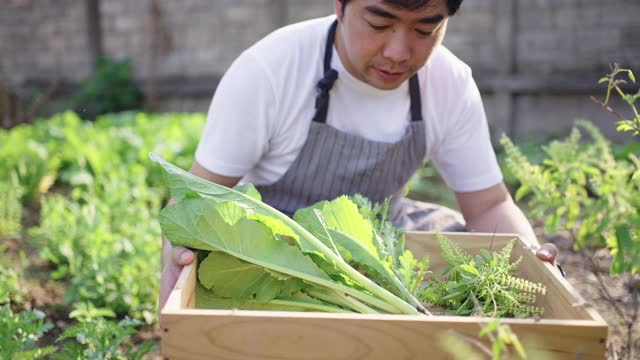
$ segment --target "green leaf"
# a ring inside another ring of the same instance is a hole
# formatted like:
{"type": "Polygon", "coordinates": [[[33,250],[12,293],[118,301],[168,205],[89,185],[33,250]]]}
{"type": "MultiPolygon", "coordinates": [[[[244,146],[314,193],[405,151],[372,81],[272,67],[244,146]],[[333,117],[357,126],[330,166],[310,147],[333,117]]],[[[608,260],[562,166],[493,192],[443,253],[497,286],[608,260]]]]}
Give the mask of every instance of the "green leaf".
{"type": "Polygon", "coordinates": [[[625,271],[627,266],[625,262],[626,250],[632,250],[633,244],[630,231],[628,227],[624,226],[618,226],[615,230],[615,253],[614,258],[611,265],[610,271],[612,275],[617,275],[625,271]]]}
{"type": "Polygon", "coordinates": [[[520,201],[523,197],[530,193],[531,193],[531,188],[527,185],[523,185],[516,191],[515,195],[515,199],[516,201],[520,201]]]}
{"type": "Polygon", "coordinates": [[[161,226],[164,233],[174,245],[178,245],[191,247],[195,244],[202,245],[197,249],[222,251],[245,261],[280,272],[305,279],[326,283],[330,278],[316,266],[311,259],[301,253],[299,249],[277,239],[269,227],[260,222],[245,218],[237,222],[233,225],[229,225],[219,211],[219,206],[214,200],[204,198],[200,199],[189,199],[181,201],[165,209],[172,211],[161,214],[161,226]]]}
{"type": "MultiPolygon", "coordinates": [[[[413,268],[403,270],[405,275],[410,272],[411,276],[403,283],[396,275],[390,265],[379,252],[376,242],[374,229],[371,222],[362,216],[356,204],[346,196],[341,196],[329,202],[322,201],[309,207],[298,210],[294,215],[294,219],[330,248],[337,247],[341,257],[347,261],[374,271],[370,276],[377,279],[382,278],[393,285],[393,292],[418,308],[422,308],[421,304],[414,296],[410,289],[417,288],[420,279],[414,279],[413,268]]],[[[424,272],[419,276],[423,276],[424,272]]]]}
{"type": "Polygon", "coordinates": [[[479,336],[481,337],[485,336],[490,333],[496,331],[497,329],[500,325],[500,320],[498,319],[487,323],[487,325],[480,331],[479,336]]]}
{"type": "Polygon", "coordinates": [[[344,313],[351,313],[353,312],[315,299],[301,293],[297,293],[290,297],[280,298],[274,299],[268,302],[260,302],[249,299],[241,303],[231,299],[220,297],[197,282],[195,292],[195,308],[200,309],[216,309],[227,310],[236,309],[274,311],[308,311],[321,312],[344,313]]]}
{"type": "Polygon", "coordinates": [[[453,292],[448,294],[444,296],[443,296],[441,300],[448,300],[457,297],[461,295],[465,295],[465,293],[463,292],[453,292]]]}
{"type": "Polygon", "coordinates": [[[244,184],[235,186],[233,189],[240,192],[245,194],[259,201],[263,200],[262,199],[261,195],[252,183],[246,183],[244,184]]]}
{"type": "MultiPolygon", "coordinates": [[[[316,215],[315,210],[319,210],[322,218],[329,229],[333,229],[345,234],[358,242],[357,246],[359,251],[361,249],[378,260],[382,260],[374,243],[373,230],[371,222],[363,218],[355,204],[347,196],[342,196],[330,202],[326,201],[322,201],[306,208],[300,209],[294,214],[294,220],[303,226],[330,248],[332,247],[324,226],[316,215]]],[[[348,245],[344,248],[350,251],[352,246],[348,245]]]]}
{"type": "Polygon", "coordinates": [[[304,283],[298,279],[284,276],[285,280],[281,280],[282,276],[276,277],[261,267],[241,260],[222,252],[211,252],[207,258],[199,265],[198,278],[204,287],[212,290],[215,294],[241,302],[252,298],[260,302],[267,302],[279,296],[290,296],[304,287],[304,283]]]}
{"type": "Polygon", "coordinates": [[[633,70],[627,70],[628,75],[632,82],[635,83],[636,81],[635,77],[632,71],[633,70]]]}
{"type": "Polygon", "coordinates": [[[294,215],[294,219],[329,248],[333,249],[335,244],[341,257],[348,262],[354,262],[359,265],[366,266],[375,271],[380,275],[389,278],[390,273],[389,264],[381,260],[377,248],[373,242],[373,230],[370,222],[361,216],[356,205],[343,195],[332,202],[323,201],[306,208],[299,209],[294,215]]]}
{"type": "Polygon", "coordinates": [[[598,80],[598,84],[601,84],[609,81],[609,78],[607,77],[603,77],[598,80]]]}
{"type": "Polygon", "coordinates": [[[559,220],[557,213],[553,213],[555,214],[550,214],[545,221],[545,231],[552,234],[556,232],[557,224],[559,220]]]}
{"type": "Polygon", "coordinates": [[[462,274],[468,276],[466,277],[474,278],[478,276],[479,274],[478,270],[474,267],[470,265],[466,264],[462,264],[458,266],[458,267],[462,274]]]}
{"type": "Polygon", "coordinates": [[[264,224],[271,229],[274,234],[290,237],[294,239],[299,240],[299,236],[292,230],[280,220],[273,217],[255,213],[246,217],[250,219],[258,221],[264,224]]]}

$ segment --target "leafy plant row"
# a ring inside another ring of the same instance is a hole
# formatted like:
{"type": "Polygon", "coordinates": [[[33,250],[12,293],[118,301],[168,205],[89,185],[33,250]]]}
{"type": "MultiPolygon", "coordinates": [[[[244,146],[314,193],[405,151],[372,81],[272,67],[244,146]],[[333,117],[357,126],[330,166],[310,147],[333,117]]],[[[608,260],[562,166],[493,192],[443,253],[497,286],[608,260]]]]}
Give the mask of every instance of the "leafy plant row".
{"type": "Polygon", "coordinates": [[[23,241],[28,240],[53,267],[52,280],[63,280],[70,285],[64,299],[70,304],[80,301],[88,301],[99,307],[108,307],[120,315],[126,315],[152,323],[156,313],[157,289],[159,277],[160,230],[157,219],[166,191],[159,186],[162,174],[146,157],[149,151],[156,151],[185,166],[190,164],[204,119],[204,115],[173,114],[152,116],[141,113],[122,113],[100,117],[93,123],[84,122],[73,112],[65,112],[50,119],[0,132],[0,189],[7,189],[8,200],[0,205],[0,236],[15,237],[23,241]],[[40,209],[39,224],[25,231],[21,227],[24,213],[40,209]]]}

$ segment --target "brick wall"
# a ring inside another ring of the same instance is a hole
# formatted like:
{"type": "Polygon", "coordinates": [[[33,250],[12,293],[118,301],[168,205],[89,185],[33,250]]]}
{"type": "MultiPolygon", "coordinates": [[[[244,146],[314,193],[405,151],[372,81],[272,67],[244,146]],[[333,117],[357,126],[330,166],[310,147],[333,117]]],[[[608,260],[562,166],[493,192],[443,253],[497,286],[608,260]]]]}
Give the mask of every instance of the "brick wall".
{"type": "Polygon", "coordinates": [[[88,75],[91,68],[87,48],[85,10],[81,2],[72,0],[1,0],[0,5],[0,65],[6,79],[13,85],[19,85],[27,79],[33,78],[49,80],[62,77],[73,81],[77,81],[88,75]]]}
{"type": "MultiPolygon", "coordinates": [[[[485,86],[485,80],[498,76],[520,75],[534,79],[545,76],[574,75],[595,82],[608,68],[609,63],[615,61],[634,68],[640,74],[640,0],[483,0],[475,1],[467,0],[458,15],[451,20],[445,44],[472,67],[484,93],[490,121],[501,131],[510,123],[515,135],[528,136],[543,135],[568,128],[576,117],[590,118],[605,125],[610,117],[587,99],[587,92],[556,95],[541,92],[529,94],[510,93],[512,112],[505,111],[504,98],[496,94],[501,90],[485,86]],[[545,121],[540,120],[537,113],[543,110],[545,121]],[[514,45],[505,48],[505,41],[514,45]]],[[[222,75],[240,52],[280,25],[333,13],[333,1],[326,0],[155,0],[157,13],[153,15],[152,0],[102,0],[100,4],[104,53],[114,57],[131,59],[136,79],[143,80],[154,74],[160,79],[215,79],[222,75]]],[[[0,64],[4,79],[17,89],[28,79],[46,80],[61,79],[76,82],[90,74],[91,64],[88,42],[85,1],[59,0],[2,0],[0,5],[0,64]]],[[[206,111],[214,88],[206,88],[185,98],[173,97],[162,102],[164,110],[206,111]]]]}

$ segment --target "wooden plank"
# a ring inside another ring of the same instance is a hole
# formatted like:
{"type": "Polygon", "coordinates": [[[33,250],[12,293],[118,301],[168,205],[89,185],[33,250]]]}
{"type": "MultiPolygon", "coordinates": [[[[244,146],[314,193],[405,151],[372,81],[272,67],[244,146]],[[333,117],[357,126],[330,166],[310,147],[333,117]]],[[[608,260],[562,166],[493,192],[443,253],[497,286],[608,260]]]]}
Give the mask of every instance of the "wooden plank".
{"type": "MultiPolygon", "coordinates": [[[[441,349],[439,343],[441,336],[451,331],[470,337],[476,337],[481,328],[482,319],[438,316],[433,317],[400,315],[359,315],[249,311],[186,310],[183,314],[171,314],[165,318],[168,336],[163,338],[162,354],[170,359],[347,359],[399,359],[448,358],[447,354],[441,349]]],[[[530,358],[580,359],[602,359],[605,353],[607,329],[597,322],[545,320],[540,321],[507,319],[502,322],[508,324],[522,341],[530,358]]]]}
{"type": "Polygon", "coordinates": [[[196,265],[197,264],[193,263],[184,267],[172,291],[169,296],[161,313],[163,314],[178,313],[183,309],[193,308],[194,300],[193,296],[195,292],[195,288],[197,276],[196,265]]]}

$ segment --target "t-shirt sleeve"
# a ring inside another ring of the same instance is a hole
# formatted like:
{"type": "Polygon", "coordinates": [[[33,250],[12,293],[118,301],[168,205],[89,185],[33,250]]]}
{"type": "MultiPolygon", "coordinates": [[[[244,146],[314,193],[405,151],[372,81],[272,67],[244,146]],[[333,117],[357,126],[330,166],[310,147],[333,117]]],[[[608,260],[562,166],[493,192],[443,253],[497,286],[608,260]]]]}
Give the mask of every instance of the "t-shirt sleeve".
{"type": "Polygon", "coordinates": [[[222,78],[216,90],[208,112],[206,124],[195,154],[196,161],[209,171],[225,176],[236,177],[242,177],[254,167],[268,149],[269,129],[269,119],[273,118],[276,106],[276,102],[272,85],[266,70],[255,56],[245,50],[234,62],[222,78]]]}
{"type": "Polygon", "coordinates": [[[483,190],[500,183],[503,178],[491,143],[488,125],[480,93],[469,69],[465,73],[461,88],[450,96],[456,99],[454,105],[449,109],[451,116],[447,118],[444,134],[435,150],[433,158],[434,164],[450,188],[457,192],[467,192],[483,190]]]}

